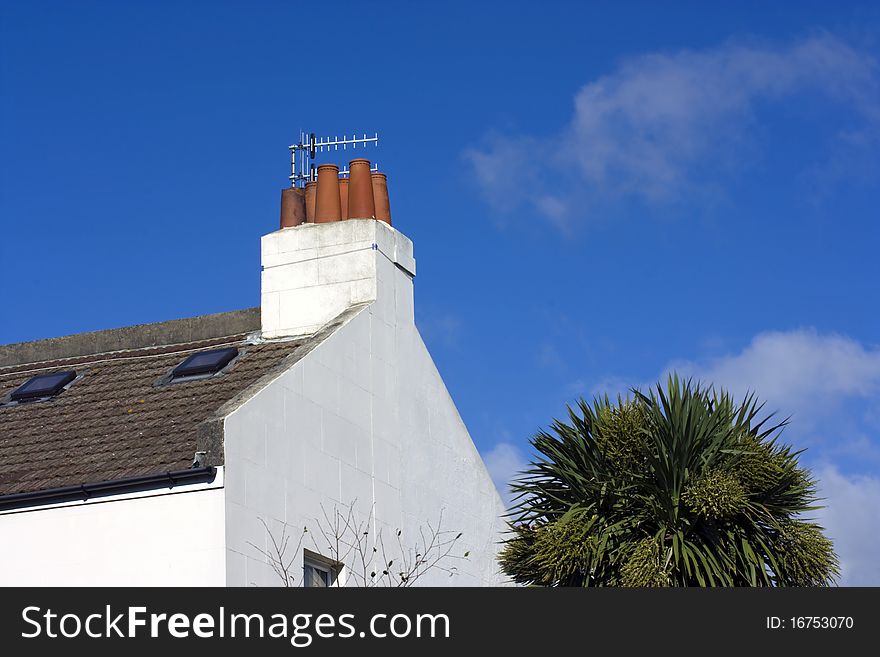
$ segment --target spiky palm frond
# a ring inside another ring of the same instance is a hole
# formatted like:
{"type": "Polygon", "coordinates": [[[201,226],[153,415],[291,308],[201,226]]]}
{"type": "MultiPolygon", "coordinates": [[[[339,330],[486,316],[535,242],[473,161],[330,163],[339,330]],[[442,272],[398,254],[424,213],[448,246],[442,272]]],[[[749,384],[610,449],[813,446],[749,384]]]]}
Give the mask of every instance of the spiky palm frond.
{"type": "Polygon", "coordinates": [[[646,395],[636,390],[632,400],[597,398],[568,409],[568,422],[554,421],[550,430],[538,433],[531,442],[539,456],[512,487],[517,497],[510,521],[513,533],[501,555],[502,568],[518,582],[543,585],[622,586],[694,585],[705,586],[752,586],[829,585],[838,575],[838,563],[831,544],[818,526],[800,518],[802,513],[815,509],[816,485],[809,472],[798,465],[799,452],[778,443],[779,432],[788,421],[772,423],[772,415],[759,419],[762,407],[751,394],[739,405],[730,395],[673,376],[646,395]]]}

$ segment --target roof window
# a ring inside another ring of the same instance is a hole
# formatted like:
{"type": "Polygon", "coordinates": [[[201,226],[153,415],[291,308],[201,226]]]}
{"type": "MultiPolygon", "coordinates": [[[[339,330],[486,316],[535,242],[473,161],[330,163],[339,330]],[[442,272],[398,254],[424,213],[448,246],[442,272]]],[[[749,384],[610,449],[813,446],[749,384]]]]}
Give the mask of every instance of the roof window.
{"type": "Polygon", "coordinates": [[[230,347],[199,352],[191,355],[173,370],[171,376],[173,381],[195,377],[204,377],[213,375],[219,372],[229,364],[238,354],[238,348],[230,347]]]}
{"type": "Polygon", "coordinates": [[[76,371],[63,371],[53,373],[36,375],[13,391],[10,396],[11,401],[20,402],[53,397],[63,391],[64,388],[76,378],[76,371]]]}

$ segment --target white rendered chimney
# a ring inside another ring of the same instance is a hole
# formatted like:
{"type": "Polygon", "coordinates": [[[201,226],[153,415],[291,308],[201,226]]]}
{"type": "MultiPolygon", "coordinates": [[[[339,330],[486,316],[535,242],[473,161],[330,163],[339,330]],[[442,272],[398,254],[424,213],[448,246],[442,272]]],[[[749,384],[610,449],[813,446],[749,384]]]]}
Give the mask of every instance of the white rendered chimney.
{"type": "Polygon", "coordinates": [[[390,323],[414,322],[412,278],[416,275],[412,241],[386,223],[370,219],[352,219],[325,223],[307,223],[279,230],[261,237],[262,266],[261,295],[262,333],[265,338],[307,335],[313,333],[347,309],[358,304],[374,302],[375,310],[390,323]]]}

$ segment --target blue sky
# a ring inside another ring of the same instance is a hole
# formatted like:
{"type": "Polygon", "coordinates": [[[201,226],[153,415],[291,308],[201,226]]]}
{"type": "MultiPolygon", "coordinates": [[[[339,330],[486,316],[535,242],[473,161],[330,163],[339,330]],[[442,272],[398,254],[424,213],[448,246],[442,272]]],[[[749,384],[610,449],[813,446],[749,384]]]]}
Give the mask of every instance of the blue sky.
{"type": "Polygon", "coordinates": [[[674,369],[741,391],[752,389],[793,422],[785,433],[820,478],[829,506],[821,515],[842,556],[845,584],[880,584],[875,536],[880,530],[880,323],[878,319],[880,170],[880,9],[873,3],[541,3],[418,3],[43,2],[3,4],[0,12],[0,273],[6,282],[0,344],[259,305],[259,236],[277,225],[279,189],[286,184],[288,150],[300,128],[331,134],[378,130],[383,141],[374,156],[387,172],[395,225],[415,241],[417,321],[465,421],[498,482],[505,480],[528,458],[528,438],[579,396],[643,385],[674,369]]]}

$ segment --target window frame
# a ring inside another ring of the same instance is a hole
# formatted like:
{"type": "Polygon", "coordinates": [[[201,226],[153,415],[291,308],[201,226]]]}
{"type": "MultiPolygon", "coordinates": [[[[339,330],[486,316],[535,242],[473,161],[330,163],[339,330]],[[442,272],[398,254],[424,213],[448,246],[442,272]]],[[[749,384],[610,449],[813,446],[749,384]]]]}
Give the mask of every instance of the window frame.
{"type": "Polygon", "coordinates": [[[200,350],[192,353],[171,370],[171,382],[187,381],[202,378],[209,378],[217,375],[225,370],[240,357],[241,351],[237,346],[231,346],[200,350]],[[204,367],[192,369],[187,367],[187,364],[199,357],[208,354],[218,354],[224,352],[224,357],[220,359],[220,363],[219,367],[204,367]]]}
{"type": "Polygon", "coordinates": [[[341,585],[342,564],[317,553],[304,549],[303,552],[303,588],[335,588],[341,585]],[[308,568],[325,574],[326,585],[317,587],[309,585],[308,568]]]}
{"type": "Polygon", "coordinates": [[[35,374],[5,395],[0,401],[0,405],[20,405],[53,400],[67,390],[82,377],[84,373],[74,370],[58,370],[39,374],[35,374]],[[62,375],[62,380],[48,391],[37,394],[25,391],[19,392],[34,381],[41,378],[45,378],[62,375]]]}

